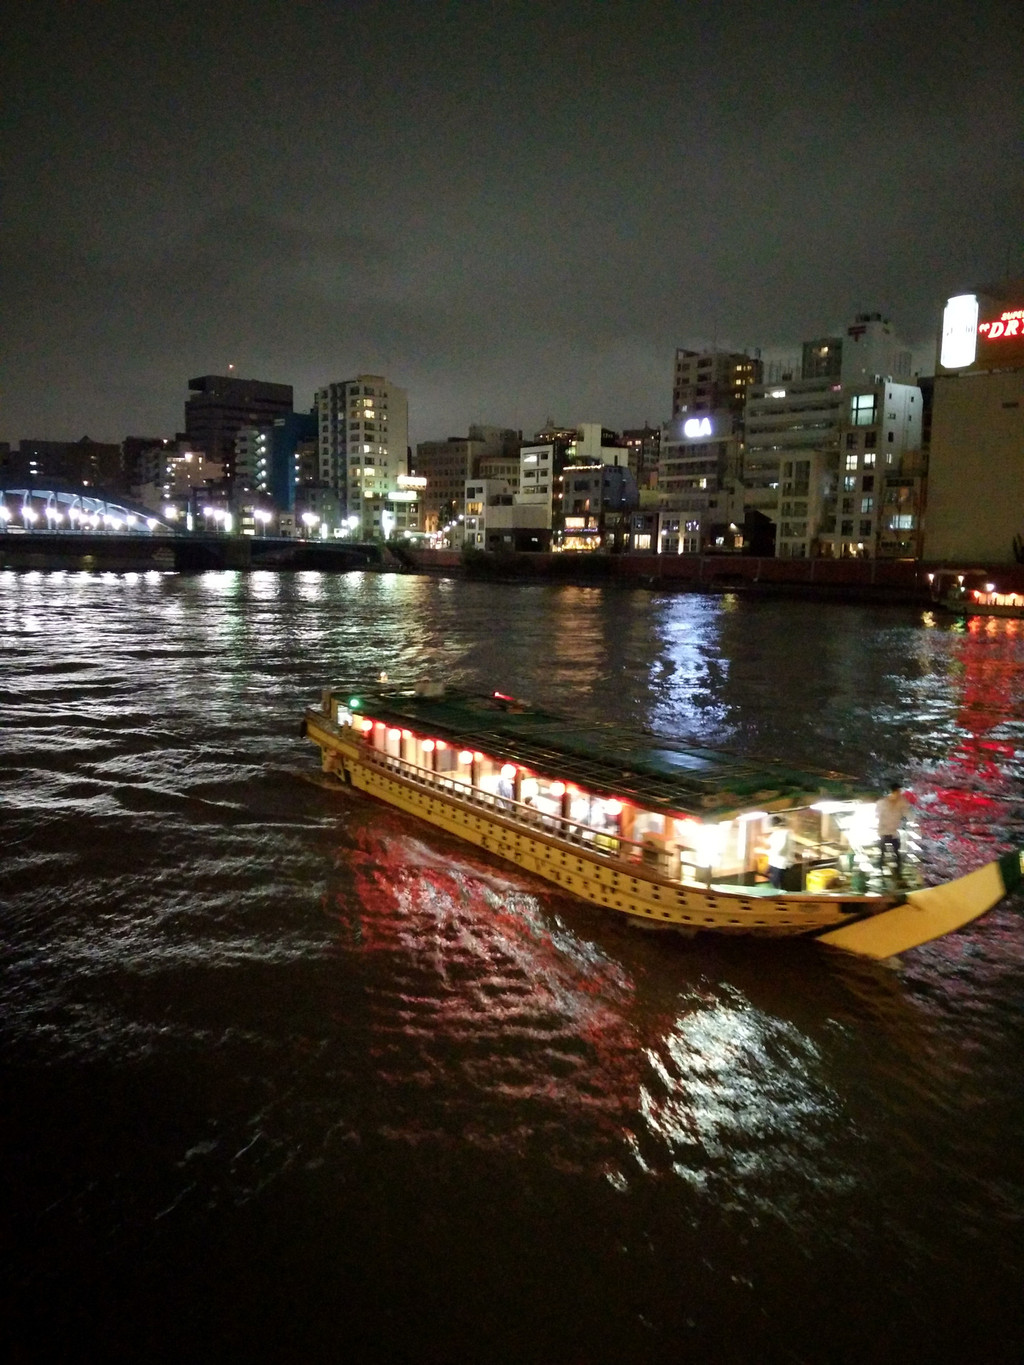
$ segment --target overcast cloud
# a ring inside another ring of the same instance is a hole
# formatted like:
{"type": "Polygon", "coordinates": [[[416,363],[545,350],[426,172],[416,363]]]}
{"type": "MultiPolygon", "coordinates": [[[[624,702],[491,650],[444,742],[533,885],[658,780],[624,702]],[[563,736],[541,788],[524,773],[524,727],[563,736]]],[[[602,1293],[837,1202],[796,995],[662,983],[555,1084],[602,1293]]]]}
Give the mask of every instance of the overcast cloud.
{"type": "Polygon", "coordinates": [[[640,0],[597,3],[443,0],[207,4],[37,0],[8,18],[3,39],[5,205],[2,223],[0,437],[112,439],[180,430],[189,376],[227,372],[295,385],[297,406],[309,406],[316,385],[374,370],[409,389],[412,441],[462,433],[475,420],[534,430],[548,418],[629,426],[668,418],[675,346],[749,348],[794,355],[804,339],[843,328],[858,310],[883,310],[926,369],[944,297],[968,285],[1023,272],[1022,19],[1018,3],[779,4],[774,7],[640,0]]]}

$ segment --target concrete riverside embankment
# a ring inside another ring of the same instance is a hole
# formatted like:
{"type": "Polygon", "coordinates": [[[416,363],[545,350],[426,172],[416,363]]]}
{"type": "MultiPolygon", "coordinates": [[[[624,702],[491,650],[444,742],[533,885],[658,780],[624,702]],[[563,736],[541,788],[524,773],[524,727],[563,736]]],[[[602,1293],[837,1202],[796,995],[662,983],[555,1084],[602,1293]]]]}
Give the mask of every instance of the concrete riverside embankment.
{"type": "Polygon", "coordinates": [[[405,554],[420,572],[453,574],[484,580],[601,583],[661,590],[791,595],[837,600],[895,602],[927,605],[932,599],[933,578],[937,573],[965,572],[997,582],[1001,591],[1024,591],[1024,564],[956,566],[907,560],[843,559],[788,560],[738,555],[617,555],[556,553],[478,554],[464,561],[457,551],[416,550],[405,554]]]}

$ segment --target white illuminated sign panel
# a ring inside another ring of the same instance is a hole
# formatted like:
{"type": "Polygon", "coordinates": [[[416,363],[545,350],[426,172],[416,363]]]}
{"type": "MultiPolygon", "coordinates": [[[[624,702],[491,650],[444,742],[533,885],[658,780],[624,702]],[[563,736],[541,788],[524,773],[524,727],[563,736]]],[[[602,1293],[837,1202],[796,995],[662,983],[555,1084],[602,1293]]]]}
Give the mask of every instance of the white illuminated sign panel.
{"type": "Polygon", "coordinates": [[[683,433],[688,438],[698,438],[712,435],[712,425],[709,417],[694,417],[686,420],[683,425],[683,433]]]}
{"type": "Polygon", "coordinates": [[[973,293],[953,297],[948,300],[944,311],[940,357],[940,364],[945,368],[959,368],[972,364],[976,358],[979,308],[978,299],[973,293]]]}

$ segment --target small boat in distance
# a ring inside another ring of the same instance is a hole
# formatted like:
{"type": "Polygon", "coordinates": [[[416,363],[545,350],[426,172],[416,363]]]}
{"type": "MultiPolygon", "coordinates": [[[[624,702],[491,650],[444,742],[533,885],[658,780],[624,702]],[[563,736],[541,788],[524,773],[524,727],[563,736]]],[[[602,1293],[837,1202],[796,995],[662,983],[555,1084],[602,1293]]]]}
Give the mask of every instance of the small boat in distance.
{"type": "Polygon", "coordinates": [[[1024,851],[1009,853],[996,862],[940,887],[923,888],[910,839],[900,884],[878,871],[875,796],[838,773],[800,770],[600,724],[572,721],[500,692],[477,696],[430,683],[402,689],[383,681],[377,686],[324,689],[320,706],[305,711],[302,733],[321,749],[323,769],[356,788],[552,883],[572,895],[647,924],[681,930],[770,937],[809,936],[848,950],[883,959],[949,932],[983,913],[1024,880],[1024,851]],[[782,821],[787,834],[786,871],[768,879],[767,837],[782,821]]]}
{"type": "Polygon", "coordinates": [[[1024,618],[1024,592],[1001,586],[990,571],[974,570],[942,571],[931,576],[932,597],[944,610],[960,615],[1024,618]]]}

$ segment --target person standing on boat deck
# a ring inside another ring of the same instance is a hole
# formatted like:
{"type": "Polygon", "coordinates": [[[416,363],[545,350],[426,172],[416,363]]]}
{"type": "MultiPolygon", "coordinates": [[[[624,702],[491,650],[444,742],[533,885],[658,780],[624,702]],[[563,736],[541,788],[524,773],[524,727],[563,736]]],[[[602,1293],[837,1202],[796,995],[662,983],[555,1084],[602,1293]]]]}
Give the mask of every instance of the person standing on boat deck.
{"type": "Polygon", "coordinates": [[[876,804],[876,812],[879,840],[879,871],[884,869],[885,855],[887,847],[891,847],[894,853],[896,877],[900,878],[902,870],[901,859],[900,828],[912,809],[898,783],[892,783],[888,794],[880,799],[876,804]]]}
{"type": "Polygon", "coordinates": [[[790,840],[789,831],[783,818],[777,815],[771,819],[771,827],[768,839],[768,874],[771,885],[777,889],[783,889],[784,875],[790,864],[790,840]]]}

